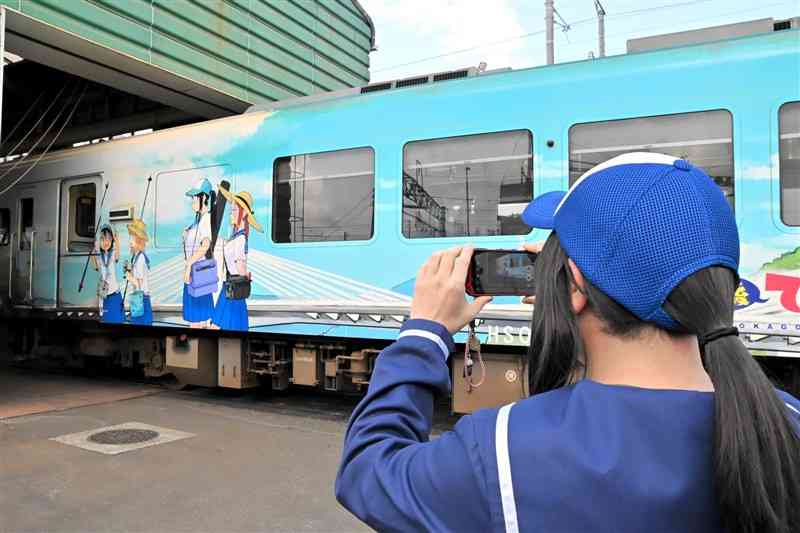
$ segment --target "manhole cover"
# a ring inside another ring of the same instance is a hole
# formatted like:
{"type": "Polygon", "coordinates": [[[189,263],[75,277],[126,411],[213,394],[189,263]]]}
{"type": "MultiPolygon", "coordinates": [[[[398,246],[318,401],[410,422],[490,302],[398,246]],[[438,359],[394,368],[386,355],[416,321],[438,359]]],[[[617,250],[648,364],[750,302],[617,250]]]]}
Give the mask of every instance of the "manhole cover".
{"type": "Polygon", "coordinates": [[[99,444],[116,445],[124,445],[145,442],[157,438],[160,434],[155,431],[143,429],[118,429],[116,430],[109,430],[96,433],[89,436],[88,440],[99,444]]]}

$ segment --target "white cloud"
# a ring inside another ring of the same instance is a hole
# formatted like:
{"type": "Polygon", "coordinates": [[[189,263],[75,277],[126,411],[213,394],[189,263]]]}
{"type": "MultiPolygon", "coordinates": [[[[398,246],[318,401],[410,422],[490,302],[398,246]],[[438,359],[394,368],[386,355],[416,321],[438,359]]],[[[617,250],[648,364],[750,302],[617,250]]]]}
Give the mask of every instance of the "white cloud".
{"type": "Polygon", "coordinates": [[[519,40],[486,46],[524,34],[525,30],[521,24],[519,14],[508,0],[363,0],[364,7],[373,19],[378,29],[377,40],[378,51],[371,54],[373,81],[391,79],[408,76],[414,73],[431,72],[467,65],[476,65],[481,61],[486,61],[490,69],[505,67],[520,63],[520,56],[524,49],[524,42],[519,40]],[[441,54],[445,54],[479,46],[483,48],[454,55],[440,61],[433,60],[403,68],[383,70],[393,66],[441,54]],[[381,34],[386,35],[385,40],[389,43],[396,41],[395,36],[405,35],[403,50],[393,49],[391,45],[381,46],[381,34]]]}
{"type": "Polygon", "coordinates": [[[758,271],[762,265],[775,259],[782,254],[795,249],[798,247],[798,236],[794,234],[785,234],[758,241],[742,241],[740,252],[740,272],[746,275],[758,271]]]}
{"type": "Polygon", "coordinates": [[[769,180],[773,174],[777,175],[779,168],[779,153],[773,153],[770,159],[771,163],[770,165],[754,165],[746,163],[743,164],[743,178],[751,180],[769,180]]]}

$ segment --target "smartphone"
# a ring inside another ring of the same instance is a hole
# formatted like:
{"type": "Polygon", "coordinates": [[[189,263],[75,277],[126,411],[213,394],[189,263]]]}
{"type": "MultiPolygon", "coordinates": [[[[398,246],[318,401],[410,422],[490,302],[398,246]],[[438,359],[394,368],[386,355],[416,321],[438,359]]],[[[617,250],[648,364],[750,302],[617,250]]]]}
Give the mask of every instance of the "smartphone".
{"type": "Polygon", "coordinates": [[[534,288],[534,264],[537,254],[525,251],[515,250],[475,249],[470,264],[465,285],[467,294],[474,296],[490,295],[494,296],[505,295],[532,295],[534,288]]]}

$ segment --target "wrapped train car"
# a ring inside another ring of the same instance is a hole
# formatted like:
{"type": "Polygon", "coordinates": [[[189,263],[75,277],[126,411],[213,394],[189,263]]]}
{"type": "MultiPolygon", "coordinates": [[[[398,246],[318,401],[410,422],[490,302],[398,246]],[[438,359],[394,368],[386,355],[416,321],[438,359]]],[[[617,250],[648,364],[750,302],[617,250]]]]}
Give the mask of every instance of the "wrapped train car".
{"type": "MultiPolygon", "coordinates": [[[[105,357],[123,366],[141,366],[148,375],[174,374],[182,383],[241,388],[268,381],[274,389],[302,386],[342,392],[362,390],[368,383],[373,360],[408,316],[416,269],[434,250],[469,242],[481,247],[508,248],[546,237],[522,224],[519,214],[534,195],[567,187],[591,166],[624,152],[650,150],[685,158],[704,168],[721,186],[735,211],[742,240],[741,284],[737,293],[737,321],[751,350],[796,394],[800,385],[800,90],[800,32],[791,29],[766,35],[524,70],[483,73],[464,71],[256,107],[243,115],[7,162],[0,169],[0,294],[15,357],[105,357]],[[90,254],[88,276],[81,280],[90,254]]],[[[526,396],[530,308],[513,298],[498,298],[481,314],[477,329],[483,344],[483,362],[465,379],[460,353],[453,358],[453,410],[461,412],[526,396]]]]}

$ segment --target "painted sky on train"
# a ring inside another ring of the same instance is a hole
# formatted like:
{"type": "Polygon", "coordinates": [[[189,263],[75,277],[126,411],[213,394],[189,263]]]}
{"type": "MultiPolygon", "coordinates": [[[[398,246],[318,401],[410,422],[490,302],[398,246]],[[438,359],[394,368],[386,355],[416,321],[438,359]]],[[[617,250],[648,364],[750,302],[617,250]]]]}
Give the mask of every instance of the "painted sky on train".
{"type": "MultiPolygon", "coordinates": [[[[544,0],[378,0],[360,0],[376,25],[376,51],[370,54],[372,82],[474,66],[484,61],[490,69],[509,67],[519,69],[545,64],[544,0]]],[[[750,0],[601,0],[606,12],[606,55],[625,54],[627,39],[771,17],[778,19],[800,16],[800,0],[777,0],[754,3],[750,0]]],[[[566,33],[555,27],[555,53],[556,63],[586,59],[591,50],[597,55],[597,24],[593,0],[555,0],[556,9],[572,28],[566,33]]]]}

